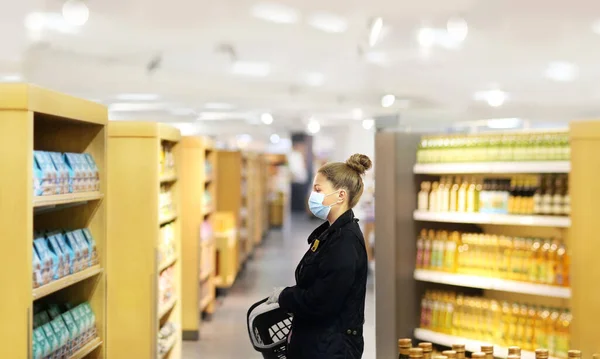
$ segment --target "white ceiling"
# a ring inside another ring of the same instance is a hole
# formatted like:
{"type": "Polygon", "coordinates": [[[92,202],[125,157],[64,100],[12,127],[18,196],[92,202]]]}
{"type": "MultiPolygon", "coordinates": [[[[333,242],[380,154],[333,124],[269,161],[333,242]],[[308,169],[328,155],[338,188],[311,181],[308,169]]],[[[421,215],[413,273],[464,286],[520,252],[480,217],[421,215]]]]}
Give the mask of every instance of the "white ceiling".
{"type": "Polygon", "coordinates": [[[325,126],[345,124],[358,118],[400,112],[402,125],[413,127],[444,127],[456,122],[491,118],[518,117],[542,123],[565,122],[573,118],[600,116],[600,36],[592,31],[592,26],[600,17],[600,2],[589,0],[425,0],[417,1],[363,0],[275,0],[270,3],[284,4],[297,10],[301,16],[297,24],[276,24],[252,17],[252,8],[260,0],[88,0],[90,19],[84,26],[71,32],[60,32],[60,24],[39,33],[35,39],[24,28],[24,19],[29,12],[36,11],[59,14],[63,0],[3,0],[0,27],[3,35],[0,50],[0,74],[20,73],[26,80],[111,104],[121,102],[115,97],[121,93],[155,93],[161,96],[145,111],[112,113],[113,118],[143,118],[192,123],[202,131],[248,132],[248,127],[264,134],[303,127],[312,115],[325,126]],[[418,29],[423,26],[445,28],[448,18],[462,16],[469,24],[469,35],[458,49],[432,48],[426,57],[417,40],[418,29]],[[232,48],[238,61],[270,63],[271,71],[267,77],[255,78],[230,74],[233,58],[223,50],[224,46],[232,48]],[[190,108],[200,113],[209,102],[223,102],[235,105],[222,119],[197,121],[197,116],[175,116],[168,110],[190,108]],[[326,33],[307,25],[309,16],[323,12],[335,14],[346,19],[348,26],[344,33],[326,33]],[[578,66],[579,77],[571,82],[556,82],[544,77],[545,68],[553,61],[567,61],[578,66]],[[503,106],[495,108],[473,98],[475,92],[495,87],[507,92],[509,97],[503,106]],[[380,41],[371,49],[367,43],[370,23],[374,17],[383,17],[384,30],[380,41]],[[379,100],[386,92],[411,101],[409,107],[382,108],[379,100]],[[306,75],[314,72],[324,75],[321,87],[306,84],[306,75]],[[257,115],[265,111],[273,113],[275,120],[272,126],[261,125],[257,115]],[[150,75],[147,64],[158,55],[161,59],[159,67],[150,75]],[[385,63],[371,63],[368,58],[386,58],[385,63]]]}

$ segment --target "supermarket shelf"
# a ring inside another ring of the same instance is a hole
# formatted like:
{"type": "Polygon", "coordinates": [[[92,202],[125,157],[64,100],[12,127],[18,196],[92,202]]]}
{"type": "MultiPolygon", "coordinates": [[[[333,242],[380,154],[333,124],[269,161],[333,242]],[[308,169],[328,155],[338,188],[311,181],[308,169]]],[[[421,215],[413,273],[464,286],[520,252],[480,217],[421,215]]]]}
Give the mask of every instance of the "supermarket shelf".
{"type": "MultiPolygon", "coordinates": [[[[489,344],[484,342],[483,342],[445,334],[436,332],[430,330],[417,328],[414,332],[414,337],[419,340],[432,343],[443,346],[450,347],[454,344],[465,344],[466,350],[469,352],[479,352],[482,345],[489,344]]],[[[508,348],[494,345],[494,356],[498,358],[506,358],[508,355],[508,348]]],[[[535,359],[535,352],[521,350],[521,359],[535,359]]],[[[557,358],[550,357],[550,359],[555,359],[557,358]]]]}
{"type": "Polygon", "coordinates": [[[160,178],[160,182],[163,183],[169,183],[177,181],[177,175],[175,174],[168,174],[166,175],[162,175],[160,178]]]}
{"type": "Polygon", "coordinates": [[[203,272],[205,273],[200,273],[199,278],[200,282],[203,282],[210,278],[210,277],[213,273],[212,269],[211,271],[203,272]]]}
{"type": "Polygon", "coordinates": [[[200,301],[200,310],[203,311],[208,307],[213,300],[215,300],[215,296],[213,295],[208,295],[200,301]]]}
{"type": "Polygon", "coordinates": [[[213,176],[208,176],[205,178],[205,182],[206,184],[212,182],[213,180],[213,176]]]}
{"type": "Polygon", "coordinates": [[[487,224],[506,225],[536,226],[545,227],[552,227],[567,228],[571,226],[571,220],[569,217],[555,216],[529,215],[515,215],[493,214],[471,213],[438,212],[420,211],[418,210],[413,212],[413,219],[419,221],[454,223],[487,224]]]}
{"type": "Polygon", "coordinates": [[[414,278],[420,281],[444,284],[472,288],[476,288],[499,291],[534,295],[547,297],[564,298],[571,298],[571,289],[569,288],[547,285],[530,283],[494,278],[457,274],[428,270],[421,270],[417,269],[414,273],[414,278]]]}
{"type": "Polygon", "coordinates": [[[69,355],[68,359],[82,359],[99,347],[103,344],[102,340],[100,338],[96,338],[86,344],[80,349],[70,356],[69,355]]]}
{"type": "Polygon", "coordinates": [[[95,191],[94,192],[90,192],[72,193],[59,195],[41,196],[35,196],[33,200],[33,207],[36,208],[43,207],[47,207],[70,204],[80,203],[84,203],[89,201],[100,200],[105,196],[101,192],[95,191]]]}
{"type": "Polygon", "coordinates": [[[165,260],[159,266],[159,272],[161,272],[173,265],[177,260],[177,256],[173,255],[174,256],[171,256],[165,260]]]}
{"type": "Polygon", "coordinates": [[[204,216],[206,216],[210,214],[214,211],[214,207],[212,206],[208,206],[204,208],[203,211],[204,216]]]}
{"type": "Polygon", "coordinates": [[[45,285],[38,288],[33,289],[33,296],[34,300],[42,298],[77,283],[94,276],[100,274],[103,270],[100,265],[96,265],[82,271],[62,278],[45,285]]]}
{"type": "Polygon", "coordinates": [[[159,319],[161,319],[168,313],[172,310],[177,302],[178,299],[177,296],[174,296],[173,298],[159,308],[159,319]]]}
{"type": "Polygon", "coordinates": [[[172,334],[167,343],[167,350],[160,356],[162,359],[167,358],[172,349],[173,349],[178,341],[179,337],[178,334],[174,333],[175,334],[172,334]]]}
{"type": "Polygon", "coordinates": [[[177,218],[177,214],[175,213],[172,214],[159,216],[159,222],[160,226],[162,226],[171,222],[175,221],[177,218]]]}
{"type": "Polygon", "coordinates": [[[569,173],[571,168],[570,161],[540,161],[520,162],[516,161],[514,162],[484,162],[462,163],[416,164],[413,169],[414,174],[503,174],[540,173],[569,173]]]}

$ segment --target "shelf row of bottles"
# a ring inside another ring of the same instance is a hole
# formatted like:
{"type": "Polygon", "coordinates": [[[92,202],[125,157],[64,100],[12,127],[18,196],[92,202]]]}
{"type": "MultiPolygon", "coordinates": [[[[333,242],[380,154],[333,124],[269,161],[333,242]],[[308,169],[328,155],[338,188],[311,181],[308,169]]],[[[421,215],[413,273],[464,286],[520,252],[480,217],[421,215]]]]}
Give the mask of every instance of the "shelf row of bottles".
{"type": "Polygon", "coordinates": [[[421,306],[420,327],[437,332],[494,343],[505,346],[516,345],[526,350],[534,350],[538,348],[547,348],[551,356],[566,358],[570,343],[570,327],[572,319],[572,315],[568,309],[532,306],[521,303],[502,302],[481,297],[471,297],[453,292],[429,291],[422,297],[421,306]]]}
{"type": "Polygon", "coordinates": [[[437,231],[422,229],[417,240],[417,248],[416,269],[425,269],[480,276],[567,287],[570,287],[570,257],[564,242],[558,239],[528,238],[479,233],[461,233],[456,231],[450,232],[442,230],[437,231]]]}
{"type": "Polygon", "coordinates": [[[568,187],[568,175],[545,175],[543,176],[518,176],[510,178],[468,177],[441,177],[440,181],[429,182],[425,181],[421,182],[421,189],[418,195],[418,209],[423,211],[440,212],[470,213],[540,215],[560,215],[569,216],[571,208],[568,187]]]}
{"type": "Polygon", "coordinates": [[[33,190],[34,196],[42,196],[84,192],[99,191],[100,187],[100,183],[99,170],[93,157],[88,153],[64,153],[40,151],[33,151],[33,190]]]}
{"type": "Polygon", "coordinates": [[[37,288],[69,275],[75,274],[99,263],[98,253],[96,247],[96,242],[88,228],[70,231],[66,230],[39,231],[35,231],[33,235],[33,288],[37,288]]]}
{"type": "Polygon", "coordinates": [[[569,136],[567,132],[556,132],[552,133],[529,133],[462,135],[425,136],[421,138],[417,153],[417,163],[443,163],[509,161],[566,161],[570,159],[570,149],[569,136]]]}
{"type": "Polygon", "coordinates": [[[74,306],[69,303],[61,305],[53,302],[48,304],[34,306],[35,313],[33,318],[32,359],[58,359],[69,358],[76,352],[97,337],[96,318],[94,313],[89,303],[85,302],[79,305],[74,306]]]}
{"type": "Polygon", "coordinates": [[[165,141],[161,142],[161,147],[159,159],[159,172],[160,176],[171,176],[175,175],[176,171],[175,164],[175,157],[173,153],[173,149],[174,143],[165,141]]]}
{"type": "Polygon", "coordinates": [[[170,186],[164,184],[160,186],[159,201],[159,214],[160,218],[170,217],[176,213],[177,209],[173,200],[173,197],[170,186]]]}

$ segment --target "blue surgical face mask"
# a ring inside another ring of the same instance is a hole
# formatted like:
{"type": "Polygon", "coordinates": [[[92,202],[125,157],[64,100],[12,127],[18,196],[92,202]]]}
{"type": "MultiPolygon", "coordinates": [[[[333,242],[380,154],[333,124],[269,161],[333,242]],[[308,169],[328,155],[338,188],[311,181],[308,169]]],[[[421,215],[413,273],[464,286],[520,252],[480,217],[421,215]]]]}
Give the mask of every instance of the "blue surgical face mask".
{"type": "Polygon", "coordinates": [[[324,199],[328,196],[339,192],[339,190],[326,195],[322,193],[318,193],[314,191],[311,194],[308,201],[309,208],[312,213],[317,217],[323,220],[327,220],[328,215],[331,209],[335,205],[339,203],[337,202],[328,206],[323,204],[324,199]]]}

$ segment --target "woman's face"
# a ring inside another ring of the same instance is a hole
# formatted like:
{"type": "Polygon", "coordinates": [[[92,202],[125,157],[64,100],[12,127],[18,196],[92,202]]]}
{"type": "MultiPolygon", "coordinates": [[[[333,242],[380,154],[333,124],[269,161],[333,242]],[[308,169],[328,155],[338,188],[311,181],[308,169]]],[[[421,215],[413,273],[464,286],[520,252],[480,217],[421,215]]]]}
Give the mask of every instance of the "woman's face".
{"type": "Polygon", "coordinates": [[[345,194],[344,190],[337,191],[333,186],[331,182],[324,176],[318,172],[314,179],[313,184],[313,190],[318,193],[322,193],[325,197],[323,203],[324,205],[329,206],[339,202],[344,198],[345,194]]]}

